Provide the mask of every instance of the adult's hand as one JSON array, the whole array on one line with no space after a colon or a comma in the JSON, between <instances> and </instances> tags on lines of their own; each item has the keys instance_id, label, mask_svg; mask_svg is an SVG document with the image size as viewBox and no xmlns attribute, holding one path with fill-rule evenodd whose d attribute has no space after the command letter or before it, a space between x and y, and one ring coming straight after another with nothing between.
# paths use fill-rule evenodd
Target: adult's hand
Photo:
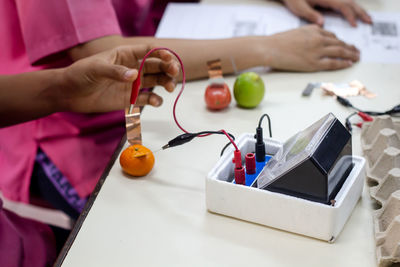
<instances>
[{"instance_id":1,"label":"adult's hand","mask_svg":"<svg viewBox=\"0 0 400 267\"><path fill-rule=\"evenodd\" d=\"M55 112L70 111L87 113L112 111L122 109L129 103L132 83L137 77L139 64L144 56L149 50L149 46L127 46L115 48L78 61L66 68L44 70L13 75L0 75L0 126L3 127L43 117ZM156 51L146 60L143 71L144 75L141 80L144 87L159 85L163 86L167 91L173 91L175 84L174 78L179 74L178 64L167 51ZM162 100L158 95L149 92L139 95L137 104L148 104L155 106L161 105Z\"/></svg>"},{"instance_id":2,"label":"adult's hand","mask_svg":"<svg viewBox=\"0 0 400 267\"><path fill-rule=\"evenodd\" d=\"M280 33L270 36L266 41L265 45L267 53L267 61L272 68L281 70L300 71L305 71L307 72L325 70L334 70L346 68L352 66L353 62L359 61L359 52L357 48L338 39L334 34L323 29L316 25L307 25L294 30Z\"/></svg>"},{"instance_id":3,"label":"adult's hand","mask_svg":"<svg viewBox=\"0 0 400 267\"><path fill-rule=\"evenodd\" d=\"M124 108L130 98L132 82L137 78L139 65L145 54L149 51L149 47L144 45L137 46L125 46L106 51L78 61L66 68L62 84L65 84L60 91L60 98L66 110L77 112L103 112L120 109ZM143 70L143 76L141 80L142 87L152 87L158 85L163 86L167 91L172 92L176 86L175 79L179 72L179 67L177 61L173 58L171 53L161 50L153 52L146 61ZM137 102L138 105L145 105L160 106L162 103L162 98L153 92L144 92L139 95Z\"/></svg>"},{"instance_id":4,"label":"adult's hand","mask_svg":"<svg viewBox=\"0 0 400 267\"><path fill-rule=\"evenodd\" d=\"M353 26L357 26L357 18L364 22L371 24L372 20L366 11L353 0L282 0L285 5L296 15L318 25L322 26L324 22L324 19L321 13L314 8L317 6L324 8L331 9L338 12L342 14L349 23Z\"/></svg>"}]
</instances>

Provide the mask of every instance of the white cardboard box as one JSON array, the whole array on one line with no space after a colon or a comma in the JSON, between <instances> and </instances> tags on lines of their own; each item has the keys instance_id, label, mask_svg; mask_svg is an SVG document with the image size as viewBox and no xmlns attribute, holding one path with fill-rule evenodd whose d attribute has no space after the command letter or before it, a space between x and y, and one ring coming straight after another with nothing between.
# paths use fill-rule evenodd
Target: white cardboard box
<instances>
[{"instance_id":1,"label":"white cardboard box","mask_svg":"<svg viewBox=\"0 0 400 267\"><path fill-rule=\"evenodd\" d=\"M353 156L354 167L336 197L334 206L319 203L291 196L251 187L235 184L227 180L233 176L234 166L232 162L233 149L230 146L207 176L206 181L206 204L209 211L248 221L332 242L333 242L340 233L362 193L365 175L365 158ZM242 160L246 153L253 152L255 143L254 134L247 133L237 138L237 144L242 153ZM266 149L267 154L275 154L282 144L272 139L265 139Z\"/></svg>"}]
</instances>

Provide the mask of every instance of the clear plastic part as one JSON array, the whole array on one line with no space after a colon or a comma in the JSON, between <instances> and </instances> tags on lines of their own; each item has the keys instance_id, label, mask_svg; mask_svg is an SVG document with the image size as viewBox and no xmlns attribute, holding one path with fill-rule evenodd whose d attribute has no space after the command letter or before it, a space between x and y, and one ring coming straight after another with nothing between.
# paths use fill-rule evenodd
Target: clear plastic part
<instances>
[{"instance_id":1,"label":"clear plastic part","mask_svg":"<svg viewBox=\"0 0 400 267\"><path fill-rule=\"evenodd\" d=\"M331 112L304 130L299 132L286 141L282 147L278 151L268 162L258 178L257 183L258 188L264 188L283 175L309 158L316 150L323 139L327 131L334 121L336 117Z\"/></svg>"}]
</instances>

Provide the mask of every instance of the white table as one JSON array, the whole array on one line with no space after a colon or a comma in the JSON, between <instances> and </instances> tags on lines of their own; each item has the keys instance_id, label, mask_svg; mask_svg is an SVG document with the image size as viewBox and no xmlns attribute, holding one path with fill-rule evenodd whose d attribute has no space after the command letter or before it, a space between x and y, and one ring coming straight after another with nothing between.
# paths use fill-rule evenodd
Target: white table
<instances>
[{"instance_id":1,"label":"white table","mask_svg":"<svg viewBox=\"0 0 400 267\"><path fill-rule=\"evenodd\" d=\"M85 220L80 222L75 230L76 237L71 247L67 246L59 261L64 266L253 266L376 266L370 198L365 186L362 197L335 243L331 244L326 242L207 212L205 205L205 176L218 160L220 151L227 140L220 135L197 139L185 145L156 153L156 162L153 170L146 178L130 179L122 173L118 160L114 164ZM261 114L265 112L272 117L273 138L283 141L329 112L333 112L342 122L351 111L341 106L331 97L323 96L321 91L314 91L310 98L301 97L301 92L309 81L345 82L358 79L379 96L371 101L360 96L350 99L356 106L370 110L386 110L399 103L400 97L400 80L399 65L373 64L360 63L347 70L315 73L269 73L262 76L266 86L266 95L260 106L252 110L236 108L234 100L229 109L219 112L206 111L203 96L207 81L189 82L178 105L177 116L182 125L190 131L226 129L238 137L242 132L254 132ZM164 105L158 109L147 107L142 116L143 144L155 151L172 138L181 133L174 123L172 116L172 105L178 90L172 96L157 87L156 91L164 97ZM363 2L373 10L387 10L400 11L400 3L396 1L369 1ZM353 136L353 152L360 156L359 130L355 128ZM234 77L227 77L227 83L233 88Z\"/></svg>"}]
</instances>

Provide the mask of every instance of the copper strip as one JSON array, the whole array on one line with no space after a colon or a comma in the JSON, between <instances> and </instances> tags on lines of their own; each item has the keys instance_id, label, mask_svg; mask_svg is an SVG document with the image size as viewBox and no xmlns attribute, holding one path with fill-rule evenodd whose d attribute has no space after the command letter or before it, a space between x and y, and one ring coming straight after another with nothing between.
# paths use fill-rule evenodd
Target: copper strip
<instances>
[{"instance_id":1,"label":"copper strip","mask_svg":"<svg viewBox=\"0 0 400 267\"><path fill-rule=\"evenodd\" d=\"M133 106L133 108L126 108L125 111L125 119L126 127L127 139L128 141L131 145L136 144L142 144L141 126L140 115L140 107Z\"/></svg>"},{"instance_id":2,"label":"copper strip","mask_svg":"<svg viewBox=\"0 0 400 267\"><path fill-rule=\"evenodd\" d=\"M222 67L221 60L219 59L215 59L217 60L212 60L207 62L208 70L208 74L210 79L221 78L223 77Z\"/></svg>"}]
</instances>

